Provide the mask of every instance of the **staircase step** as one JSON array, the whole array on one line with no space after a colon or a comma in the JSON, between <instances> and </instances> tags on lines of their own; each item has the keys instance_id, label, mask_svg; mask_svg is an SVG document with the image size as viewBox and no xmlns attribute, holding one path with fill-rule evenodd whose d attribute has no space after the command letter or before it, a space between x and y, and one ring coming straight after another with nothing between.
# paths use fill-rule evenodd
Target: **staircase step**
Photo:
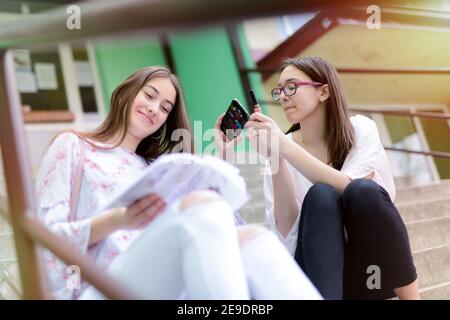
<instances>
[{"instance_id":1,"label":"staircase step","mask_svg":"<svg viewBox=\"0 0 450 320\"><path fill-rule=\"evenodd\" d=\"M436 246L441 245L444 243L450 243L450 216L448 217L441 217L433 219L417 220L410 222L406 222L407 227L412 248L414 251ZM250 205L245 206L239 211L242 217L249 223L265 223L265 208L263 204L255 205L250 204Z\"/></svg>"},{"instance_id":2,"label":"staircase step","mask_svg":"<svg viewBox=\"0 0 450 320\"><path fill-rule=\"evenodd\" d=\"M420 288L432 287L443 283L450 282L450 243L448 244L426 250L424 250L413 252L414 262L417 270Z\"/></svg>"},{"instance_id":3,"label":"staircase step","mask_svg":"<svg viewBox=\"0 0 450 320\"><path fill-rule=\"evenodd\" d=\"M445 198L432 200L426 200L413 202L401 203L396 205L401 215L405 222L410 222L420 220L450 216L450 196Z\"/></svg>"},{"instance_id":4,"label":"staircase step","mask_svg":"<svg viewBox=\"0 0 450 320\"><path fill-rule=\"evenodd\" d=\"M395 203L399 204L399 203L415 201L428 200L439 198L450 197L450 180L443 180L438 182L430 183L423 185L418 185L413 187L403 188L397 190L397 195L395 199Z\"/></svg>"},{"instance_id":5,"label":"staircase step","mask_svg":"<svg viewBox=\"0 0 450 320\"><path fill-rule=\"evenodd\" d=\"M426 300L449 300L450 298L450 283L447 283L442 285L431 288L426 289L422 291L418 291L420 292L421 299Z\"/></svg>"},{"instance_id":6,"label":"staircase step","mask_svg":"<svg viewBox=\"0 0 450 320\"><path fill-rule=\"evenodd\" d=\"M255 182L248 184L250 183L246 181L247 185L247 189L250 193L255 194L261 194L263 197L264 195L264 188L263 181Z\"/></svg>"},{"instance_id":7,"label":"staircase step","mask_svg":"<svg viewBox=\"0 0 450 320\"><path fill-rule=\"evenodd\" d=\"M245 221L249 223L264 223L266 222L265 213L265 207L263 206L257 206L251 205L249 206L245 206L241 209L239 211L240 214Z\"/></svg>"},{"instance_id":8,"label":"staircase step","mask_svg":"<svg viewBox=\"0 0 450 320\"><path fill-rule=\"evenodd\" d=\"M264 205L265 197L263 192L250 192L251 198L248 203L254 205Z\"/></svg>"},{"instance_id":9,"label":"staircase step","mask_svg":"<svg viewBox=\"0 0 450 320\"><path fill-rule=\"evenodd\" d=\"M4 276L3 281L0 281L0 298L9 300L13 300L22 299L22 286L19 273L18 265L11 263L3 273Z\"/></svg>"},{"instance_id":10,"label":"staircase step","mask_svg":"<svg viewBox=\"0 0 450 320\"><path fill-rule=\"evenodd\" d=\"M6 282L2 282L0 286L0 300L22 300L22 298L21 296L9 282L5 281Z\"/></svg>"},{"instance_id":11,"label":"staircase step","mask_svg":"<svg viewBox=\"0 0 450 320\"><path fill-rule=\"evenodd\" d=\"M244 178L245 182L246 182L247 190L250 192L257 192L260 190L264 191L263 190L263 180L259 178Z\"/></svg>"},{"instance_id":12,"label":"staircase step","mask_svg":"<svg viewBox=\"0 0 450 320\"><path fill-rule=\"evenodd\" d=\"M264 177L264 167L260 166L253 166L239 167L238 165L239 169L239 174L246 180L256 179L261 181Z\"/></svg>"},{"instance_id":13,"label":"staircase step","mask_svg":"<svg viewBox=\"0 0 450 320\"><path fill-rule=\"evenodd\" d=\"M5 260L7 260L15 257L14 242L14 240L12 234L0 234L0 261Z\"/></svg>"},{"instance_id":14,"label":"staircase step","mask_svg":"<svg viewBox=\"0 0 450 320\"><path fill-rule=\"evenodd\" d=\"M412 250L415 251L421 250L438 246L448 243L450 243L450 217L443 217L441 218L431 219L415 222L406 223L407 228L410 240Z\"/></svg>"},{"instance_id":15,"label":"staircase step","mask_svg":"<svg viewBox=\"0 0 450 320\"><path fill-rule=\"evenodd\" d=\"M412 203L404 203L396 205L397 208L405 223L433 218L450 217L450 198L445 198L443 199L429 200ZM249 190L250 195L251 193L251 198L247 205L253 207L264 207L264 192L256 192Z\"/></svg>"},{"instance_id":16,"label":"staircase step","mask_svg":"<svg viewBox=\"0 0 450 320\"><path fill-rule=\"evenodd\" d=\"M6 233L10 233L12 232L12 228L11 227L5 218L1 214L0 217L0 234Z\"/></svg>"}]
</instances>

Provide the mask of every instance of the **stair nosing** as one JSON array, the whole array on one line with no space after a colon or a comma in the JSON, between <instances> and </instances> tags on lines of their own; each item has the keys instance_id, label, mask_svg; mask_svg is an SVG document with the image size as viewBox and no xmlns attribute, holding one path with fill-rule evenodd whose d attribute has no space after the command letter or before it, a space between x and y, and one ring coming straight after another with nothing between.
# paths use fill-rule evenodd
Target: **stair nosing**
<instances>
[{"instance_id":1,"label":"stair nosing","mask_svg":"<svg viewBox=\"0 0 450 320\"><path fill-rule=\"evenodd\" d=\"M430 286L423 288L419 288L419 293L422 293L427 292L432 290L437 289L448 286L450 285L450 281L442 283L436 285Z\"/></svg>"},{"instance_id":2,"label":"stair nosing","mask_svg":"<svg viewBox=\"0 0 450 320\"><path fill-rule=\"evenodd\" d=\"M398 207L398 206L414 204L418 204L434 202L439 201L446 200L450 201L450 195L449 195L442 197L438 197L429 199L421 200L416 200L408 201L397 203L394 200L394 204Z\"/></svg>"},{"instance_id":3,"label":"stair nosing","mask_svg":"<svg viewBox=\"0 0 450 320\"><path fill-rule=\"evenodd\" d=\"M423 219L419 219L411 221L405 222L405 224L406 226L413 225L421 223L431 222L441 220L450 220L450 215L443 215L445 216L431 218Z\"/></svg>"},{"instance_id":4,"label":"stair nosing","mask_svg":"<svg viewBox=\"0 0 450 320\"><path fill-rule=\"evenodd\" d=\"M419 184L403 187L397 188L397 191L403 191L412 189L416 189L426 187L432 187L442 185L450 184L450 180L448 179L441 179L443 180L429 182L421 184Z\"/></svg>"},{"instance_id":5,"label":"stair nosing","mask_svg":"<svg viewBox=\"0 0 450 320\"><path fill-rule=\"evenodd\" d=\"M421 249L413 251L412 252L413 255L419 254L425 252L448 247L450 248L450 243L446 243L444 244L435 246L423 249Z\"/></svg>"}]
</instances>

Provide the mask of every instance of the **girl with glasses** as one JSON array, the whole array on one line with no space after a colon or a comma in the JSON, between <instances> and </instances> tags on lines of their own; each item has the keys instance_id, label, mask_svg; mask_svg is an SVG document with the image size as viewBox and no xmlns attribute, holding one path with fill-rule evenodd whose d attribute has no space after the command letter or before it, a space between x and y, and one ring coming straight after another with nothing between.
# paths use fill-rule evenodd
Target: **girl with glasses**
<instances>
[{"instance_id":1,"label":"girl with glasses","mask_svg":"<svg viewBox=\"0 0 450 320\"><path fill-rule=\"evenodd\" d=\"M417 278L406 228L394 204L395 188L392 173L374 121L361 115L349 116L345 94L337 72L332 64L318 56L299 59L288 59L282 64L278 87L271 91L273 100L280 102L286 118L292 125L285 135L276 123L257 108L246 125L250 141L262 156L266 157L271 174L265 176L264 186L265 190L266 214L269 223L300 266L326 299L385 299L397 296L401 299L419 299ZM270 162L277 160L277 167ZM217 139L219 147L223 142Z\"/></svg>"}]
</instances>

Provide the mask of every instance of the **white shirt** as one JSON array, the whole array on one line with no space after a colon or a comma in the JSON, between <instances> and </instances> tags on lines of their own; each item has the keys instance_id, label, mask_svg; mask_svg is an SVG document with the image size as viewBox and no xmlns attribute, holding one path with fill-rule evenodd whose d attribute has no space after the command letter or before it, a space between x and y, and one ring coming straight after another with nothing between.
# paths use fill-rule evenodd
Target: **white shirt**
<instances>
[{"instance_id":1,"label":"white shirt","mask_svg":"<svg viewBox=\"0 0 450 320\"><path fill-rule=\"evenodd\" d=\"M82 179L75 220L69 222L70 204L70 198L74 176L79 161L80 149L80 140L74 133L63 133L56 138L47 150L42 160L36 179L37 205L37 216L52 232L69 240L83 255L88 254L94 259L98 267L105 270L117 255L123 252L140 234L140 230L119 230L94 245L88 246L92 218L99 214L98 211L111 195L118 191L122 185L138 178L147 166L147 162L140 156L129 150L119 147L111 149L99 148L84 142L85 157ZM53 297L60 299L70 299L77 298L89 285L84 281L79 289L72 290L67 284L69 274L67 266L53 255L45 251L45 263ZM95 144L103 147L108 145L97 143Z\"/></svg>"},{"instance_id":2,"label":"white shirt","mask_svg":"<svg viewBox=\"0 0 450 320\"><path fill-rule=\"evenodd\" d=\"M373 173L372 181L373 180L388 191L392 201L394 201L396 193L393 178L387 157L379 136L378 130L374 121L367 117L360 115L356 115L349 118L354 130L354 145L350 150L345 160L341 171L351 179L363 178ZM281 234L276 227L275 223L273 193L272 178L270 174L265 175L264 182L264 187L266 214L267 221L270 226L282 241L293 257L297 244L299 222L302 205L305 196L312 184L298 171L288 163L287 166L292 178L296 199L298 203L299 211L295 222L285 239ZM292 139L292 134L288 134L288 138Z\"/></svg>"}]
</instances>

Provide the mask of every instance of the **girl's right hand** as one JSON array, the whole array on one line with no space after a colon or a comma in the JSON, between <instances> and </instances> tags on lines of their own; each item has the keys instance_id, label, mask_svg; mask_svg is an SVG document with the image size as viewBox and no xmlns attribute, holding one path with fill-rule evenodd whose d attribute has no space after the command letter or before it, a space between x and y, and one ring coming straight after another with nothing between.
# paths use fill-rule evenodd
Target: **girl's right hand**
<instances>
[{"instance_id":1,"label":"girl's right hand","mask_svg":"<svg viewBox=\"0 0 450 320\"><path fill-rule=\"evenodd\" d=\"M153 193L136 201L132 205L127 208L122 208L114 211L114 218L117 229L138 229L143 228L149 224L152 221L161 213L165 210L166 204L164 200L158 195Z\"/></svg>"}]
</instances>

